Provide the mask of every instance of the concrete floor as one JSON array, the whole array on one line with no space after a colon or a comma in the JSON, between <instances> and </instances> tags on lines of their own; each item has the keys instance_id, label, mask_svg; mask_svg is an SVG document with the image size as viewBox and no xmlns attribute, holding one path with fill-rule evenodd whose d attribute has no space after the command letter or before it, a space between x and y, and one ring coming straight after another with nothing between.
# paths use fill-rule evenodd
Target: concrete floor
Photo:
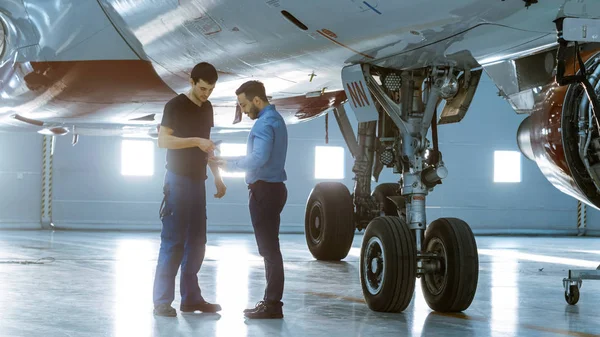
<instances>
[{"instance_id":1,"label":"concrete floor","mask_svg":"<svg viewBox=\"0 0 600 337\"><path fill-rule=\"evenodd\" d=\"M176 318L156 317L152 316L152 286L159 243L159 233L16 231L1 231L0 239L0 337L50 336L287 336L371 336L384 335L407 336L600 336L600 281L584 281L579 302L575 307L565 304L562 282L569 268L594 269L600 264L600 238L498 237L477 237L480 259L480 277L477 293L471 307L461 314L442 314L431 311L424 300L418 283L413 301L404 313L396 314L377 313L370 310L363 301L358 272L359 252L362 235L357 235L349 256L341 263L316 262L307 250L304 235L281 235L286 272L284 320L245 320L241 311L259 301L264 288L263 263L257 253L253 235L210 234L206 260L200 272L200 282L205 298L223 305L220 314L179 314ZM35 261L46 257L43 264L17 264L18 261ZM179 309L179 290L173 307Z\"/></svg>"}]
</instances>

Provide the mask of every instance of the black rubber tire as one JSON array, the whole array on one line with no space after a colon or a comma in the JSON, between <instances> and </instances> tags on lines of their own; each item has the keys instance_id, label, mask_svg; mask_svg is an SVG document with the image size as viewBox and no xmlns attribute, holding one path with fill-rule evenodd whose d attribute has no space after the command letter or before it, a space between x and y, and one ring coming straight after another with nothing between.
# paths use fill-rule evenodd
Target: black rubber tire
<instances>
[{"instance_id":1,"label":"black rubber tire","mask_svg":"<svg viewBox=\"0 0 600 337\"><path fill-rule=\"evenodd\" d=\"M389 196L400 196L400 185L397 183L383 183L376 186L372 193L372 195L379 204L383 209L385 216L398 216L397 207L392 201L387 198ZM404 209L402 214L405 218Z\"/></svg>"},{"instance_id":2,"label":"black rubber tire","mask_svg":"<svg viewBox=\"0 0 600 337\"><path fill-rule=\"evenodd\" d=\"M576 305L578 302L580 298L580 293L579 289L577 285L570 285L570 295L568 296L565 290L565 298L566 302L570 305Z\"/></svg>"},{"instance_id":3,"label":"black rubber tire","mask_svg":"<svg viewBox=\"0 0 600 337\"><path fill-rule=\"evenodd\" d=\"M414 294L416 274L416 249L413 234L404 220L398 217L379 217L372 220L368 225L363 238L360 260L360 278L364 299L371 310L379 312L403 312L409 304ZM374 289L368 289L376 275L369 267L372 263L375 250L368 247L380 248L384 257L379 266L381 270L381 285ZM370 243L373 238L374 242Z\"/></svg>"},{"instance_id":4,"label":"black rubber tire","mask_svg":"<svg viewBox=\"0 0 600 337\"><path fill-rule=\"evenodd\" d=\"M344 259L347 255L351 247L353 241L356 228L353 221L354 209L352 198L347 187L341 183L333 182L323 182L316 185L311 192L307 202L305 217L305 236L309 250L315 259L327 261L338 261ZM320 228L315 228L315 220L317 216L319 219Z\"/></svg>"},{"instance_id":5,"label":"black rubber tire","mask_svg":"<svg viewBox=\"0 0 600 337\"><path fill-rule=\"evenodd\" d=\"M431 248L443 246L446 252L447 259L441 260L442 270L436 274L425 274L421 279L421 286L425 300L431 309L442 312L459 312L467 309L473 301L476 291L478 282L479 266L477 247L473 233L467 223L459 219L453 218L440 218L431 223L425 233L423 248L424 252L432 252ZM439 287L435 285L435 278L437 274Z\"/></svg>"}]
</instances>

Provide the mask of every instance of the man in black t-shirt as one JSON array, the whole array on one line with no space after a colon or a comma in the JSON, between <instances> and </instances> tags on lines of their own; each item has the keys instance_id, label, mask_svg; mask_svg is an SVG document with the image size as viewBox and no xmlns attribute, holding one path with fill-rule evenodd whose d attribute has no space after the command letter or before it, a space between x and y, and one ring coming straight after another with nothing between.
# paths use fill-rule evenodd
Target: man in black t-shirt
<instances>
[{"instance_id":1,"label":"man in black t-shirt","mask_svg":"<svg viewBox=\"0 0 600 337\"><path fill-rule=\"evenodd\" d=\"M161 242L153 289L154 315L176 317L176 311L171 305L174 299L175 279L181 265L180 281L181 299L180 311L191 312L198 310L204 312L216 312L222 309L219 305L208 303L201 294L197 276L205 255L206 237L206 202L205 181L207 177L206 168L209 156L213 155L215 145L210 139L210 132L213 125L213 108L208 98L214 88L218 78L217 70L210 64L204 62L198 64L193 68L190 78L191 89L185 94L181 94L170 100L165 107L158 138L158 147L167 148L167 170L163 186L164 198L160 213L162 223ZM215 163L210 165L214 177L217 190L216 199L225 196L226 188Z\"/></svg>"}]
</instances>

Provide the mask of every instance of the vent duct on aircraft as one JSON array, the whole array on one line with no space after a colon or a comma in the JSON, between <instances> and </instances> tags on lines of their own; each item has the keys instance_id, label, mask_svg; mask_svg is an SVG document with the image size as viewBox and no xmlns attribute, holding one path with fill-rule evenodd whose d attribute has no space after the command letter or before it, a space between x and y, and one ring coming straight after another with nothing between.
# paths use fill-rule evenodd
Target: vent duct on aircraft
<instances>
[{"instance_id":1,"label":"vent duct on aircraft","mask_svg":"<svg viewBox=\"0 0 600 337\"><path fill-rule=\"evenodd\" d=\"M308 27L290 13L287 11L283 10L282 12L281 10L282 15L288 20L302 30L306 31L307 29L308 31Z\"/></svg>"}]
</instances>

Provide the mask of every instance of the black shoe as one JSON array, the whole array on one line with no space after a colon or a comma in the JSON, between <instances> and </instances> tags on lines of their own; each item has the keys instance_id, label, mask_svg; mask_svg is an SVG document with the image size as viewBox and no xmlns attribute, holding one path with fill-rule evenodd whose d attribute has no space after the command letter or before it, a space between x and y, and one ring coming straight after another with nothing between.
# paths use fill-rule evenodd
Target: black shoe
<instances>
[{"instance_id":1,"label":"black shoe","mask_svg":"<svg viewBox=\"0 0 600 337\"><path fill-rule=\"evenodd\" d=\"M248 318L255 319L276 319L283 318L283 314L282 309L283 303L279 302L280 303L268 303L264 301L261 301L257 303L256 307L252 309L248 309L244 310L244 316Z\"/></svg>"},{"instance_id":2,"label":"black shoe","mask_svg":"<svg viewBox=\"0 0 600 337\"><path fill-rule=\"evenodd\" d=\"M177 315L176 310L168 304L159 304L154 307L154 309L153 314L157 316L174 317L178 316Z\"/></svg>"},{"instance_id":3,"label":"black shoe","mask_svg":"<svg viewBox=\"0 0 600 337\"><path fill-rule=\"evenodd\" d=\"M185 305L181 304L180 307L180 311L185 312L190 312L199 311L207 313L215 313L221 310L221 306L218 304L212 304L205 301L204 302L197 304L189 305Z\"/></svg>"}]
</instances>

